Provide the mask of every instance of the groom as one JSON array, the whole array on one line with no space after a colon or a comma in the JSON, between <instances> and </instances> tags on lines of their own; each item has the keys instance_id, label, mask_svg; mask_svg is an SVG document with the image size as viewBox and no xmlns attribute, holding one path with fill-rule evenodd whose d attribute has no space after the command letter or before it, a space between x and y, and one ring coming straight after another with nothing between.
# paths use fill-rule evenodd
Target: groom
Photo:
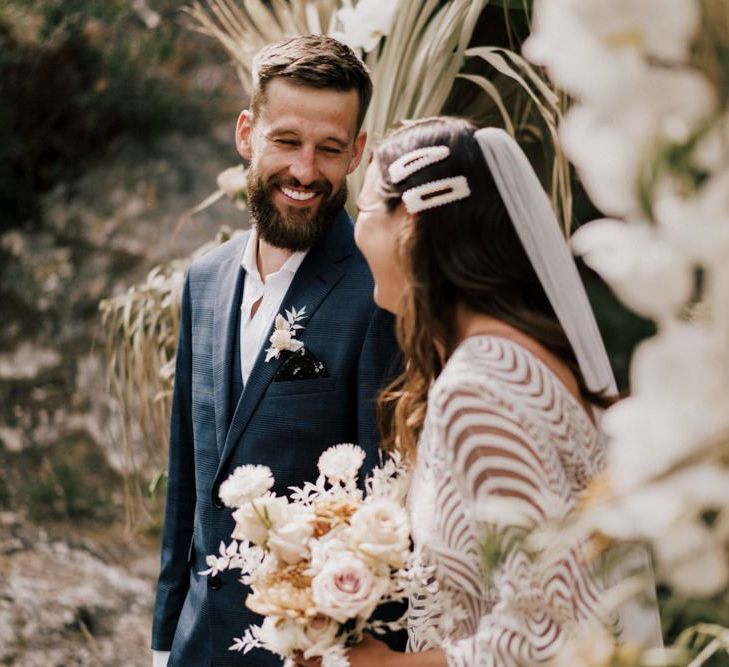
<instances>
[{"instance_id":1,"label":"groom","mask_svg":"<svg viewBox=\"0 0 729 667\"><path fill-rule=\"evenodd\" d=\"M330 38L310 35L268 46L255 57L251 109L241 113L235 134L238 151L250 164L248 194L253 227L250 233L231 241L192 263L183 292L172 416L168 487L160 572L155 608L152 645L155 665L186 667L264 666L282 664L274 655L258 650L244 655L227 649L249 626L262 620L244 606L247 593L234 570L208 577L197 574L206 568L205 556L217 553L221 541L230 542L233 523L231 512L218 499L219 484L240 464L265 464L272 469L278 495L317 476L317 460L323 449L340 442L357 442L367 451L369 468L377 461L378 433L375 414L376 393L395 368L396 349L391 318L372 304L372 277L353 241L353 225L343 208L347 196L346 178L360 163L367 135L360 130L373 90L366 67L349 48ZM277 315L295 309L301 329L272 336Z\"/></svg>"}]
</instances>

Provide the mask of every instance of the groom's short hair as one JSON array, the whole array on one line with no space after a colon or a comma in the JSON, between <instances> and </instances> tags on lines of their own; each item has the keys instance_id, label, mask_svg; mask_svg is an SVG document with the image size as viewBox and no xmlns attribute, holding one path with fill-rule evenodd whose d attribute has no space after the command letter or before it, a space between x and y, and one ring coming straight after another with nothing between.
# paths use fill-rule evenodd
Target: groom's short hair
<instances>
[{"instance_id":1,"label":"groom's short hair","mask_svg":"<svg viewBox=\"0 0 729 667\"><path fill-rule=\"evenodd\" d=\"M255 116L265 102L266 87L269 81L277 77L285 78L294 83L314 88L335 90L345 92L354 90L358 93L359 103L357 122L357 132L361 126L371 99L373 87L369 72L366 66L350 47L329 36L311 34L292 38L266 46L257 53L253 60L253 89L251 97L251 109Z\"/></svg>"}]
</instances>

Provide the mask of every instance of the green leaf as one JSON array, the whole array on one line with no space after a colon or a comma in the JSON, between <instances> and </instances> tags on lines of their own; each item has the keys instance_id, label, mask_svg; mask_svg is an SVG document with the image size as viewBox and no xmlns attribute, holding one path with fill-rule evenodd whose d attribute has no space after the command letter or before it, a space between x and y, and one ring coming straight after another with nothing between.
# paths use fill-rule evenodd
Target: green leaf
<instances>
[{"instance_id":1,"label":"green leaf","mask_svg":"<svg viewBox=\"0 0 729 667\"><path fill-rule=\"evenodd\" d=\"M152 498L156 495L158 490L161 486L166 480L167 474L165 470L159 470L150 483L148 488L149 494Z\"/></svg>"}]
</instances>

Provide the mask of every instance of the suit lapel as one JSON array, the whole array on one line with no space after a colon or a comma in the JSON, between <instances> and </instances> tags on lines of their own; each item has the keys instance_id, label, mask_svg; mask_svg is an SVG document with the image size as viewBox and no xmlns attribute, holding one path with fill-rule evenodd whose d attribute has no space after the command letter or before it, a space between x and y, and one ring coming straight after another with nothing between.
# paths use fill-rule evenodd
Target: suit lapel
<instances>
[{"instance_id":1,"label":"suit lapel","mask_svg":"<svg viewBox=\"0 0 729 667\"><path fill-rule=\"evenodd\" d=\"M311 249L302 263L283 300L279 312L295 307L299 309L306 305L307 318L301 322L305 327L300 332L300 339L306 345L306 326L322 302L343 275L343 271L336 263L344 257L351 254L353 243L352 224L346 213L342 212L329 232L319 245ZM237 444L249 422L252 415L279 367L283 364L287 357L287 352L282 353L278 359L265 360L265 349L273 329L273 322L262 347L254 364L228 431L219 466L218 473L225 468L228 458Z\"/></svg>"},{"instance_id":2,"label":"suit lapel","mask_svg":"<svg viewBox=\"0 0 729 667\"><path fill-rule=\"evenodd\" d=\"M235 348L237 312L240 303L244 273L241 264L240 251L224 261L219 269L214 311L213 332L213 376L216 431L216 440L219 453L223 450L228 429L231 382L231 370ZM245 248L247 241L247 234L243 239L241 248Z\"/></svg>"}]
</instances>

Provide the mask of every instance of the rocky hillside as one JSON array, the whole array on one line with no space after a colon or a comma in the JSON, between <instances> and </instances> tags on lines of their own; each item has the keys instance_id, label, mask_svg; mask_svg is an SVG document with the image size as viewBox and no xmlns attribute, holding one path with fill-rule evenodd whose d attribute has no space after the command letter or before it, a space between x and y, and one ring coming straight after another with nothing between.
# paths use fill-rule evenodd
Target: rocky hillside
<instances>
[{"instance_id":1,"label":"rocky hillside","mask_svg":"<svg viewBox=\"0 0 729 667\"><path fill-rule=\"evenodd\" d=\"M158 535L132 535L125 530L122 481L112 437L119 425L105 387L104 360L99 337L98 300L120 292L143 277L154 264L189 253L214 235L221 225L242 225L241 212L224 200L192 219L175 235L180 214L214 191L217 172L237 162L232 143L233 116L206 137L171 135L145 146L125 143L113 148L109 157L73 183L64 183L42 199L43 227L8 230L0 238L0 469L0 663L19 667L122 666L148 665L153 585L158 564Z\"/></svg>"}]
</instances>

